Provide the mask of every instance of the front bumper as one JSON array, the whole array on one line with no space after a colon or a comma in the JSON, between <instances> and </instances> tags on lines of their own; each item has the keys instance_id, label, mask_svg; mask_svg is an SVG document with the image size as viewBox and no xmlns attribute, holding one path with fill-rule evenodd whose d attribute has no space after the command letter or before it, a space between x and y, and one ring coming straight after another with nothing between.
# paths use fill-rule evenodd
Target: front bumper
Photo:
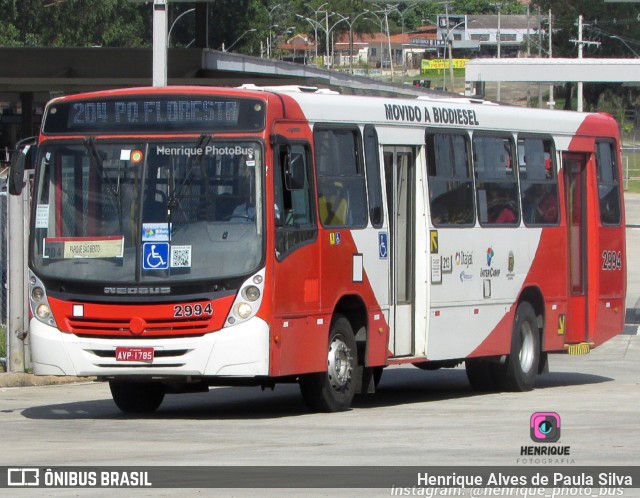
<instances>
[{"instance_id":1,"label":"front bumper","mask_svg":"<svg viewBox=\"0 0 640 498\"><path fill-rule=\"evenodd\" d=\"M246 322L198 337L141 339L137 338L102 338L80 337L73 334L64 333L33 318L30 327L33 370L36 375L175 377L198 376L220 376L247 377L266 376L269 372L269 326L262 319L255 317ZM154 347L154 360L152 364L141 362L118 362L115 358L115 347Z\"/></svg>"}]
</instances>

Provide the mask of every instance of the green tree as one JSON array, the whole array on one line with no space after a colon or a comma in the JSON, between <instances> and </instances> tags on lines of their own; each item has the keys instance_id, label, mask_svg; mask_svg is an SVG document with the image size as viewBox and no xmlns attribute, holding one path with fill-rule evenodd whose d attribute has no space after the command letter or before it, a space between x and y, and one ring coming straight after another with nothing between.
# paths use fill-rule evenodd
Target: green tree
<instances>
[{"instance_id":1,"label":"green tree","mask_svg":"<svg viewBox=\"0 0 640 498\"><path fill-rule=\"evenodd\" d=\"M7 46L83 47L90 46L107 46L130 47L150 45L151 14L147 5L134 4L126 0L0 0L0 11L6 14L0 22L0 45Z\"/></svg>"},{"instance_id":2,"label":"green tree","mask_svg":"<svg viewBox=\"0 0 640 498\"><path fill-rule=\"evenodd\" d=\"M453 12L457 14L497 14L498 10L499 10L501 14L522 14L526 13L526 5L518 0L498 0L494 1L480 0L452 0Z\"/></svg>"},{"instance_id":3,"label":"green tree","mask_svg":"<svg viewBox=\"0 0 640 498\"><path fill-rule=\"evenodd\" d=\"M535 0L531 3L533 8L539 7L543 15L552 10L553 57L562 57L577 58L578 54L577 40L578 36L578 16L583 15L583 40L598 43L583 46L583 57L629 58L639 56L640 48L640 24L638 20L637 5L629 3L606 3L602 1L594 2L590 0ZM638 91L623 88L621 84L584 84L585 110L598 110L602 100L601 96L605 93L609 95L618 95L623 105L632 106L637 98ZM560 96L565 98L565 108L569 110L572 106L573 83L567 83L561 91ZM544 41L543 46L548 46L548 42Z\"/></svg>"}]
</instances>

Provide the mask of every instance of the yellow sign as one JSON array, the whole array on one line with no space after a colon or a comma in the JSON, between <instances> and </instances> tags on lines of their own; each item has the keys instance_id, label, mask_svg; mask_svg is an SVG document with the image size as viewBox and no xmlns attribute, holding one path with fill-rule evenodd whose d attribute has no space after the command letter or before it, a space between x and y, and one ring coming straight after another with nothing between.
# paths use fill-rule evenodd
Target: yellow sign
<instances>
[{"instance_id":1,"label":"yellow sign","mask_svg":"<svg viewBox=\"0 0 640 498\"><path fill-rule=\"evenodd\" d=\"M430 70L440 70L449 68L449 59L430 59L432 60L423 59L421 68L423 72ZM466 64L470 59L453 59L451 64L454 69L466 69Z\"/></svg>"},{"instance_id":2,"label":"yellow sign","mask_svg":"<svg viewBox=\"0 0 640 498\"><path fill-rule=\"evenodd\" d=\"M430 230L430 251L433 255L438 253L438 231L436 230Z\"/></svg>"},{"instance_id":3,"label":"yellow sign","mask_svg":"<svg viewBox=\"0 0 640 498\"><path fill-rule=\"evenodd\" d=\"M560 314L558 318L558 327L557 334L560 335L565 335L565 331L566 315L564 314Z\"/></svg>"}]
</instances>

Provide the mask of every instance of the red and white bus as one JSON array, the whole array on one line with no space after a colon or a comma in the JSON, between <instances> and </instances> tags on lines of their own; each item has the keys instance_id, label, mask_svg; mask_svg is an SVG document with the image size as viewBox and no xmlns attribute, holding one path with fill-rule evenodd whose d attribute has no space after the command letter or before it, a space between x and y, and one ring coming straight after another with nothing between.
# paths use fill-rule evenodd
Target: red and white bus
<instances>
[{"instance_id":1,"label":"red and white bus","mask_svg":"<svg viewBox=\"0 0 640 498\"><path fill-rule=\"evenodd\" d=\"M624 214L620 177L619 131L609 115L517 108L460 98L392 98L349 96L304 87L240 88L176 87L124 89L56 98L47 105L38 144L29 248L31 320L30 335L35 374L93 376L109 381L115 403L124 411L155 411L167 392L192 392L218 385L262 385L298 381L305 402L314 410L334 411L348 409L356 392L372 392L385 366L408 363L427 369L465 365L470 384L477 390L529 390L547 364L547 353L584 353L623 331L626 285Z\"/></svg>"}]
</instances>

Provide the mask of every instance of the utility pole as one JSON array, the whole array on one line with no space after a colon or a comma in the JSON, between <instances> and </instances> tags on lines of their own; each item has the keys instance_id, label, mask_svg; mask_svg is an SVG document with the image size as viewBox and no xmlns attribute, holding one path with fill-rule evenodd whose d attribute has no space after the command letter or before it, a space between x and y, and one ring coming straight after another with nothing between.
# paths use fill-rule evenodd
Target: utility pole
<instances>
[{"instance_id":1,"label":"utility pole","mask_svg":"<svg viewBox=\"0 0 640 498\"><path fill-rule=\"evenodd\" d=\"M501 3L497 3L498 8L497 31L497 58L500 59L501 57ZM499 80L497 83L497 102L499 103L501 100L501 83Z\"/></svg>"},{"instance_id":2,"label":"utility pole","mask_svg":"<svg viewBox=\"0 0 640 498\"><path fill-rule=\"evenodd\" d=\"M25 372L24 342L26 331L25 324L27 320L24 266L25 234L25 204L29 194L29 188L23 188L21 195L9 195L7 200L8 208L8 261L12 261L7 271L9 292L8 299L7 328L8 346L7 371L12 372ZM26 155L26 151L18 152Z\"/></svg>"},{"instance_id":3,"label":"utility pole","mask_svg":"<svg viewBox=\"0 0 640 498\"><path fill-rule=\"evenodd\" d=\"M444 50L446 51L448 47L449 41L448 39L450 34L449 29L450 29L449 20L449 1L445 1L444 4L445 4L446 34ZM446 69L443 67L443 86L445 90L447 90L446 77ZM451 51L449 48L449 58L452 59ZM443 51L443 64L444 66L444 60L446 55Z\"/></svg>"},{"instance_id":4,"label":"utility pole","mask_svg":"<svg viewBox=\"0 0 640 498\"><path fill-rule=\"evenodd\" d=\"M599 42L583 41L583 16L579 14L578 23L578 40L573 39L569 41L578 44L578 58L581 59L583 58L583 45L593 45L597 46L601 44ZM583 82L577 82L577 111L582 113L583 109Z\"/></svg>"},{"instance_id":5,"label":"utility pole","mask_svg":"<svg viewBox=\"0 0 640 498\"><path fill-rule=\"evenodd\" d=\"M583 16L579 14L578 23L578 58L581 59L583 58ZM578 99L577 108L578 112L583 112L583 82L579 81L577 86L578 88Z\"/></svg>"},{"instance_id":6,"label":"utility pole","mask_svg":"<svg viewBox=\"0 0 640 498\"><path fill-rule=\"evenodd\" d=\"M527 58L531 57L530 22L530 7L527 2ZM527 89L526 104L528 108L530 105L531 99L530 90L531 84L529 81L527 84Z\"/></svg>"},{"instance_id":7,"label":"utility pole","mask_svg":"<svg viewBox=\"0 0 640 498\"><path fill-rule=\"evenodd\" d=\"M549 50L549 58L552 59L552 12L550 8L549 13L549 46L548 44ZM549 98L548 105L550 109L554 109L555 105L554 96L554 88L553 84L549 84Z\"/></svg>"},{"instance_id":8,"label":"utility pole","mask_svg":"<svg viewBox=\"0 0 640 498\"><path fill-rule=\"evenodd\" d=\"M541 31L542 22L541 9L538 5L537 9L538 23L538 44L540 56L542 56L542 29ZM543 98L542 87L541 83L538 83L538 107L543 109Z\"/></svg>"}]
</instances>

